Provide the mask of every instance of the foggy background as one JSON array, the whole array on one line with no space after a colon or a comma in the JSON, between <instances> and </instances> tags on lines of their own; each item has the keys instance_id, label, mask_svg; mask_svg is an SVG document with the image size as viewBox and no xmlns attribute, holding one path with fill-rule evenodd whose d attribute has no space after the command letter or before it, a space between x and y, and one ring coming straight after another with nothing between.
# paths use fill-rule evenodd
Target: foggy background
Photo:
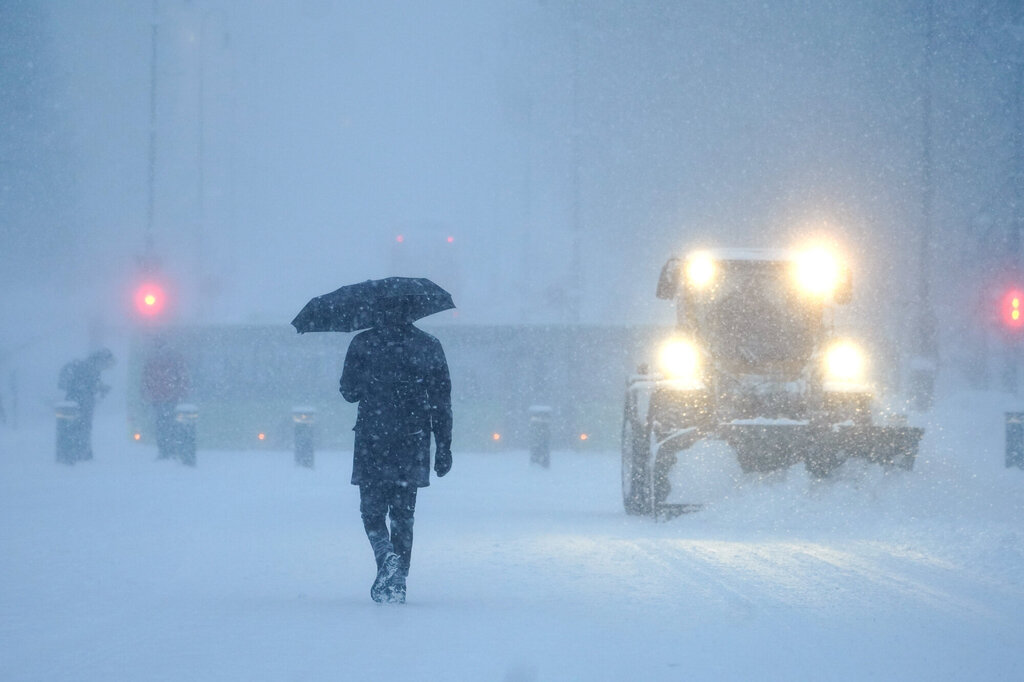
<instances>
[{"instance_id":1,"label":"foggy background","mask_svg":"<svg viewBox=\"0 0 1024 682\"><path fill-rule=\"evenodd\" d=\"M102 343L119 350L132 327L131 294L143 263L156 261L173 289L171 315L177 323L287 323L309 298L350 282L396 274L428 275L454 293L458 316L431 321L464 324L576 323L601 324L671 323L672 306L653 297L658 271L669 255L693 245L790 246L808 234L834 236L855 264L854 316L905 359L921 352L921 316L938 316L937 356L943 375L985 379L989 357L1006 352L991 325L989 305L1017 267L1022 209L1021 93L1024 25L1020 4L1010 0L802 1L584 2L558 1L410 3L72 0L0 0L0 347L0 394L29 412L56 395L56 372L64 361Z\"/></svg>"}]
</instances>

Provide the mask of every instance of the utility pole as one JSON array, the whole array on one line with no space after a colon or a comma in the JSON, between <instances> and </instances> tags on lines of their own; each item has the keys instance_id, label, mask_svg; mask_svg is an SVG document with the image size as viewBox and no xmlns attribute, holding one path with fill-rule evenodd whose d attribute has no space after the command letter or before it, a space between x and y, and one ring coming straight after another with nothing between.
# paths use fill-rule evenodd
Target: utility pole
<instances>
[{"instance_id":1,"label":"utility pole","mask_svg":"<svg viewBox=\"0 0 1024 682\"><path fill-rule=\"evenodd\" d=\"M196 316L199 321L203 321L203 306L205 295L204 239L206 230L206 198L205 157L206 152L205 125L205 100L206 80L205 69L206 46L205 35L207 22L210 12L205 12L202 17L198 37L198 91L197 114L197 204L198 214L196 236Z\"/></svg>"},{"instance_id":2,"label":"utility pole","mask_svg":"<svg viewBox=\"0 0 1024 682\"><path fill-rule=\"evenodd\" d=\"M1013 197L1014 215L1010 238L1011 255L1014 260L1014 267L1018 269L1022 266L1022 233L1024 233L1024 49L1018 39L1017 45L1018 49L1014 52L1014 85L1013 90L1015 99L1013 114L1014 118L1013 133L1014 161L1014 176ZM1013 25L1015 35L1020 36L1024 31L1024 3L1017 2Z\"/></svg>"},{"instance_id":3,"label":"utility pole","mask_svg":"<svg viewBox=\"0 0 1024 682\"><path fill-rule=\"evenodd\" d=\"M150 91L148 157L147 198L147 214L144 235L143 255L139 258L138 267L145 273L151 273L157 266L154 235L155 208L156 157L157 149L157 86L158 70L157 66L159 15L159 0L153 0L153 11L151 29Z\"/></svg>"},{"instance_id":4,"label":"utility pole","mask_svg":"<svg viewBox=\"0 0 1024 682\"><path fill-rule=\"evenodd\" d=\"M938 356L937 323L931 299L930 274L933 222L934 186L932 108L935 19L934 0L927 0L926 36L923 68L924 80L922 99L922 212L918 256L917 318L916 322L915 355L912 364L909 382L912 402L916 410L925 411L931 407L933 401Z\"/></svg>"},{"instance_id":5,"label":"utility pole","mask_svg":"<svg viewBox=\"0 0 1024 682\"><path fill-rule=\"evenodd\" d=\"M1015 279L1020 277L1022 269L1022 232L1024 232L1024 92L1024 56L1019 48L1019 39L1017 45L1018 49L1013 51L1013 113L1012 142L1014 158L1013 178L1011 192L1011 200L1013 211L1012 222L1008 237L1008 255L1011 261L1011 270ZM1018 365L1021 346L1018 338L1012 337L1005 350L1003 381L1005 389L1016 396L1019 388ZM1012 25L1014 34L1019 36L1024 27L1024 7L1019 1L1015 6L1015 12Z\"/></svg>"},{"instance_id":6,"label":"utility pole","mask_svg":"<svg viewBox=\"0 0 1024 682\"><path fill-rule=\"evenodd\" d=\"M582 289L582 259L581 166L582 148L580 114L580 102L581 60L580 55L581 9L579 0L574 0L571 7L572 17L572 130L571 135L572 195L571 235L572 245L570 273L571 278L569 295L570 319L575 325L581 321Z\"/></svg>"}]
</instances>

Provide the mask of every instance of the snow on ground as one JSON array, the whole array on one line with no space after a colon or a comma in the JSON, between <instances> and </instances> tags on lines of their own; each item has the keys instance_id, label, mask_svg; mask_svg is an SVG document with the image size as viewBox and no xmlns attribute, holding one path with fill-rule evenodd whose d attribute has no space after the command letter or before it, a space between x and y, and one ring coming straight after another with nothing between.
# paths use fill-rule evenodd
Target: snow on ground
<instances>
[{"instance_id":1,"label":"snow on ground","mask_svg":"<svg viewBox=\"0 0 1024 682\"><path fill-rule=\"evenodd\" d=\"M799 466L770 476L743 475L721 447L703 446L675 472L675 496L709 503L704 511L663 522L625 516L621 509L617 453L555 452L550 471L529 467L527 453L476 454L457 451L452 474L421 492L408 605L388 606L371 603L372 558L360 524L348 453L319 452L315 471L297 469L289 452L200 452L196 470L154 460L155 450L125 441L122 414L101 413L95 436L97 460L70 468L54 464L51 424L0 431L0 680L350 680L1020 679L1024 622L1024 472L1003 468L1003 411L1013 404L1001 395L960 394L943 402L927 420L928 431L917 467L907 474L849 462L829 482L812 481Z\"/></svg>"}]
</instances>

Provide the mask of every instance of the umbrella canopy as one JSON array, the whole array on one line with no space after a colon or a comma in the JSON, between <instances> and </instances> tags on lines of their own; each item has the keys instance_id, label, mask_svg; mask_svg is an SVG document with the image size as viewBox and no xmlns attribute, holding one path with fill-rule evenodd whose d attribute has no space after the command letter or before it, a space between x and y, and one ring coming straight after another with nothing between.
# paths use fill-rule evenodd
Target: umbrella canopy
<instances>
[{"instance_id":1,"label":"umbrella canopy","mask_svg":"<svg viewBox=\"0 0 1024 682\"><path fill-rule=\"evenodd\" d=\"M378 280L367 280L360 283L344 286L330 293L311 299L298 314L291 323L299 333L328 331L349 332L394 322L410 322L435 313L455 308L451 294L427 278L390 277Z\"/></svg>"}]
</instances>

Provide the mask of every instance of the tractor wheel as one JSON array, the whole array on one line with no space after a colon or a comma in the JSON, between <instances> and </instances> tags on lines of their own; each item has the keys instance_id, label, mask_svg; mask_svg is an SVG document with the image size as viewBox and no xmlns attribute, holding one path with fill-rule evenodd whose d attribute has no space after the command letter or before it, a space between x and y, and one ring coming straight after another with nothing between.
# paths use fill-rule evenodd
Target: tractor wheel
<instances>
[{"instance_id":1,"label":"tractor wheel","mask_svg":"<svg viewBox=\"0 0 1024 682\"><path fill-rule=\"evenodd\" d=\"M634 515L652 514L653 510L653 489L649 457L650 441L649 430L646 424L639 423L636 416L628 410L624 419L622 438L622 459L621 474L623 501L624 508L627 514Z\"/></svg>"}]
</instances>

